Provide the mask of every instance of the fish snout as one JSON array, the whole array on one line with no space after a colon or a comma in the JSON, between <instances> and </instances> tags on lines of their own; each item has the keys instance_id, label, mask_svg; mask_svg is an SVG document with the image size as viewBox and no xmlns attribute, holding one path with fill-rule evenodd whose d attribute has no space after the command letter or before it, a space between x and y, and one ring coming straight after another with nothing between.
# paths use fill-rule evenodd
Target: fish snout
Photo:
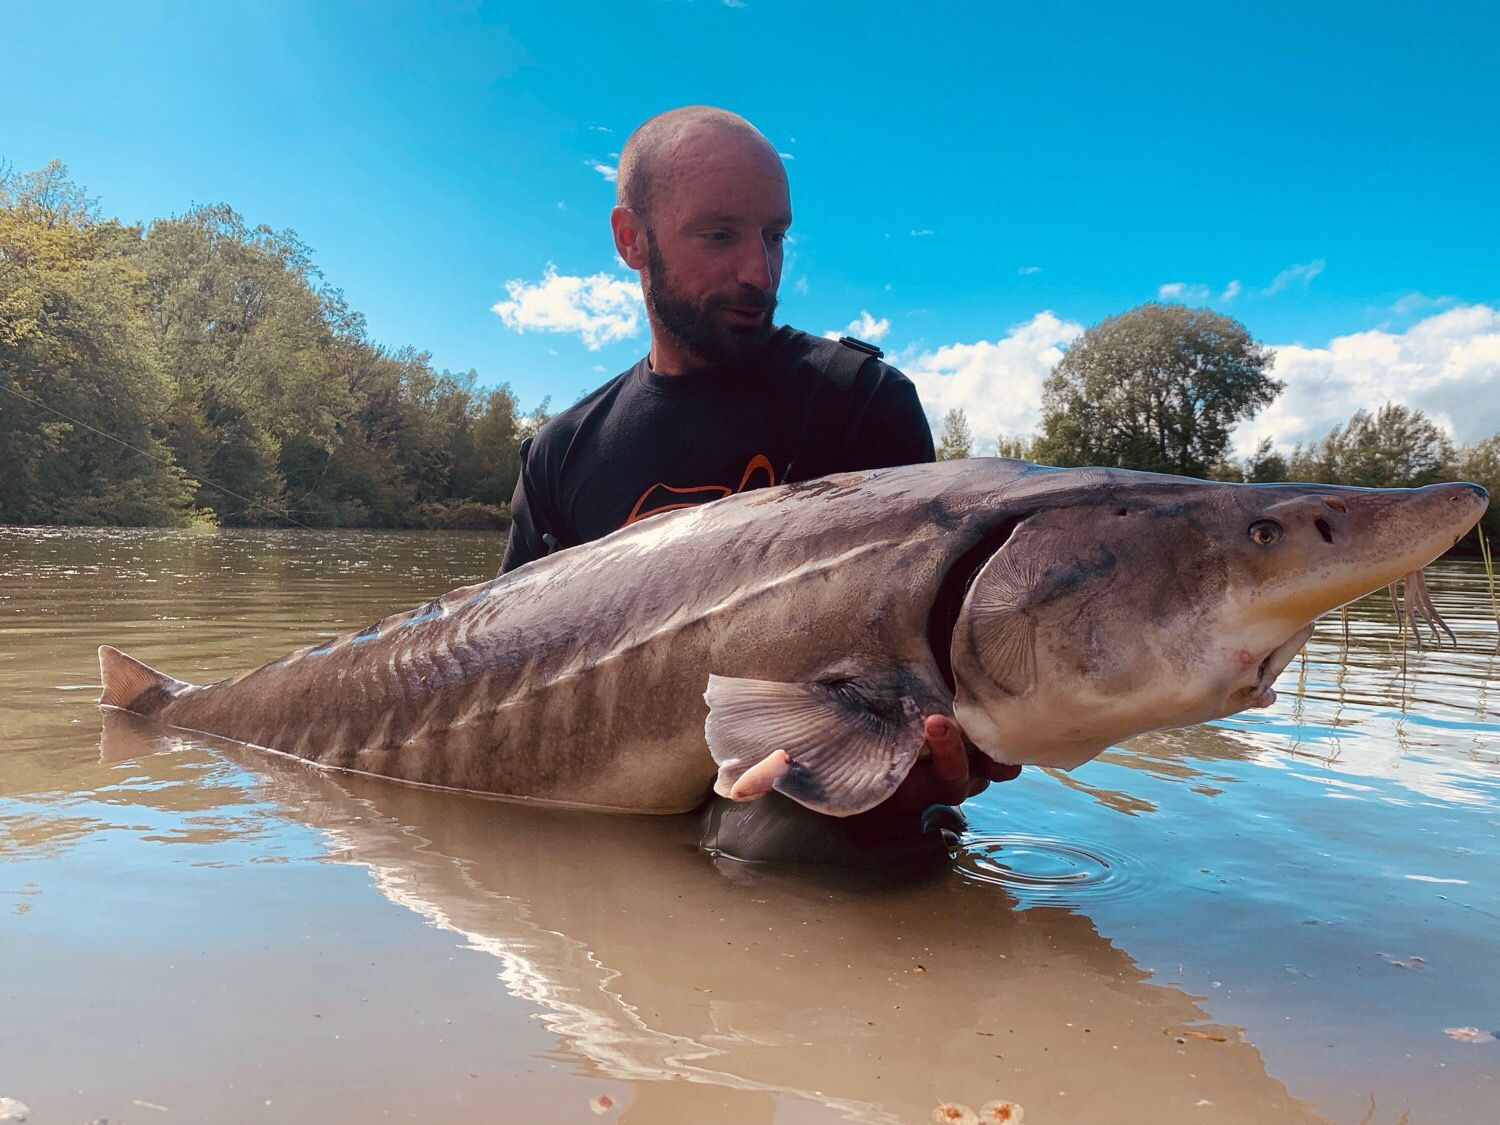
<instances>
[{"instance_id":1,"label":"fish snout","mask_svg":"<svg viewBox=\"0 0 1500 1125\"><path fill-rule=\"evenodd\" d=\"M1481 514L1488 508L1490 496L1487 490L1479 484L1468 482L1460 482L1451 484L1432 486L1440 489L1449 490L1453 501L1477 505L1477 514Z\"/></svg>"},{"instance_id":2,"label":"fish snout","mask_svg":"<svg viewBox=\"0 0 1500 1125\"><path fill-rule=\"evenodd\" d=\"M1484 487L1471 482L1457 482L1430 485L1416 491L1428 502L1424 506L1435 532L1445 538L1451 535L1451 542L1444 542L1443 549L1462 538L1481 518L1489 506L1489 493Z\"/></svg>"}]
</instances>

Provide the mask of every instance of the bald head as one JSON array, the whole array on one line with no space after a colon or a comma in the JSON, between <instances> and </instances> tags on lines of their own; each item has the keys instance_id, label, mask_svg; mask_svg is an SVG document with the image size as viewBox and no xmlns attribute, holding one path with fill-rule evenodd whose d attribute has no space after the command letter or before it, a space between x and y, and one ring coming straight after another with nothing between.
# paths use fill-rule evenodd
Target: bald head
<instances>
[{"instance_id":1,"label":"bald head","mask_svg":"<svg viewBox=\"0 0 1500 1125\"><path fill-rule=\"evenodd\" d=\"M625 207L648 219L654 206L682 175L691 175L695 164L721 161L752 162L777 169L784 183L785 172L774 146L747 120L729 111L710 106L687 106L661 113L647 120L631 134L621 152L617 177L617 206Z\"/></svg>"},{"instance_id":2,"label":"bald head","mask_svg":"<svg viewBox=\"0 0 1500 1125\"><path fill-rule=\"evenodd\" d=\"M792 219L786 172L773 146L743 118L718 108L692 105L652 117L633 133L622 150L617 179L617 205L609 216L617 250L625 264L640 273L652 334L651 364L658 373L677 374L713 366L745 365L758 355L770 338L784 256L783 244Z\"/></svg>"}]
</instances>

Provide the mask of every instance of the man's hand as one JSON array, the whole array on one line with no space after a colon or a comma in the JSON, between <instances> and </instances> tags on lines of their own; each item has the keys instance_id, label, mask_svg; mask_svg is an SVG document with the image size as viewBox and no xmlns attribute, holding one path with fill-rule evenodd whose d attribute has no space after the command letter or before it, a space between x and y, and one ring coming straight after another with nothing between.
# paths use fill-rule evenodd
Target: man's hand
<instances>
[{"instance_id":1,"label":"man's hand","mask_svg":"<svg viewBox=\"0 0 1500 1125\"><path fill-rule=\"evenodd\" d=\"M861 816L919 816L934 804L954 806L982 792L993 782L1013 780L1022 767L998 764L965 740L956 722L945 715L929 715L924 720L924 744L912 769L895 792L878 806ZM729 795L735 801L753 800L771 791L775 783L791 769L792 762L785 750L777 750L743 773L735 783Z\"/></svg>"},{"instance_id":2,"label":"man's hand","mask_svg":"<svg viewBox=\"0 0 1500 1125\"><path fill-rule=\"evenodd\" d=\"M967 742L955 721L945 715L928 715L924 722L925 743L914 766L899 788L882 806L893 812L909 812L918 816L932 804L956 805L984 791L991 783L1011 780L1018 776L1021 767L998 764Z\"/></svg>"}]
</instances>

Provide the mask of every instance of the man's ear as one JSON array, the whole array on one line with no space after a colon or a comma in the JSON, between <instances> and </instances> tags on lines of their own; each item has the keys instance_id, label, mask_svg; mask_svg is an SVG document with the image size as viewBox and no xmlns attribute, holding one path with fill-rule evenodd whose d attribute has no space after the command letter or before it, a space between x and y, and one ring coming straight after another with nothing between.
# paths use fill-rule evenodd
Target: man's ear
<instances>
[{"instance_id":1,"label":"man's ear","mask_svg":"<svg viewBox=\"0 0 1500 1125\"><path fill-rule=\"evenodd\" d=\"M648 259L646 227L644 219L631 209L623 206L617 206L611 210L610 219L616 248L619 255L629 268L639 271L646 267Z\"/></svg>"}]
</instances>

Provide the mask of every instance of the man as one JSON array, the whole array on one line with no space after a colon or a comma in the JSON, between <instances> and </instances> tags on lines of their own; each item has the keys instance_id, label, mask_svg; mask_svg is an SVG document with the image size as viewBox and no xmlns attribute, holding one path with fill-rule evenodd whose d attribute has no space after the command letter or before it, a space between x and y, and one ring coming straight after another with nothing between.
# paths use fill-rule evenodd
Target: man
<instances>
[{"instance_id":1,"label":"man","mask_svg":"<svg viewBox=\"0 0 1500 1125\"><path fill-rule=\"evenodd\" d=\"M879 359L879 350L854 340L837 343L772 324L791 210L786 171L773 146L743 118L721 109L693 105L654 116L633 133L622 149L611 221L616 249L627 265L640 273L652 338L649 356L551 421L521 449L521 472L512 503L513 524L501 573L556 550L591 540L655 514L756 488L845 471L933 461L931 431L911 382ZM1016 773L967 748L951 716L928 716L924 758L889 804L897 813L956 803Z\"/></svg>"}]
</instances>

